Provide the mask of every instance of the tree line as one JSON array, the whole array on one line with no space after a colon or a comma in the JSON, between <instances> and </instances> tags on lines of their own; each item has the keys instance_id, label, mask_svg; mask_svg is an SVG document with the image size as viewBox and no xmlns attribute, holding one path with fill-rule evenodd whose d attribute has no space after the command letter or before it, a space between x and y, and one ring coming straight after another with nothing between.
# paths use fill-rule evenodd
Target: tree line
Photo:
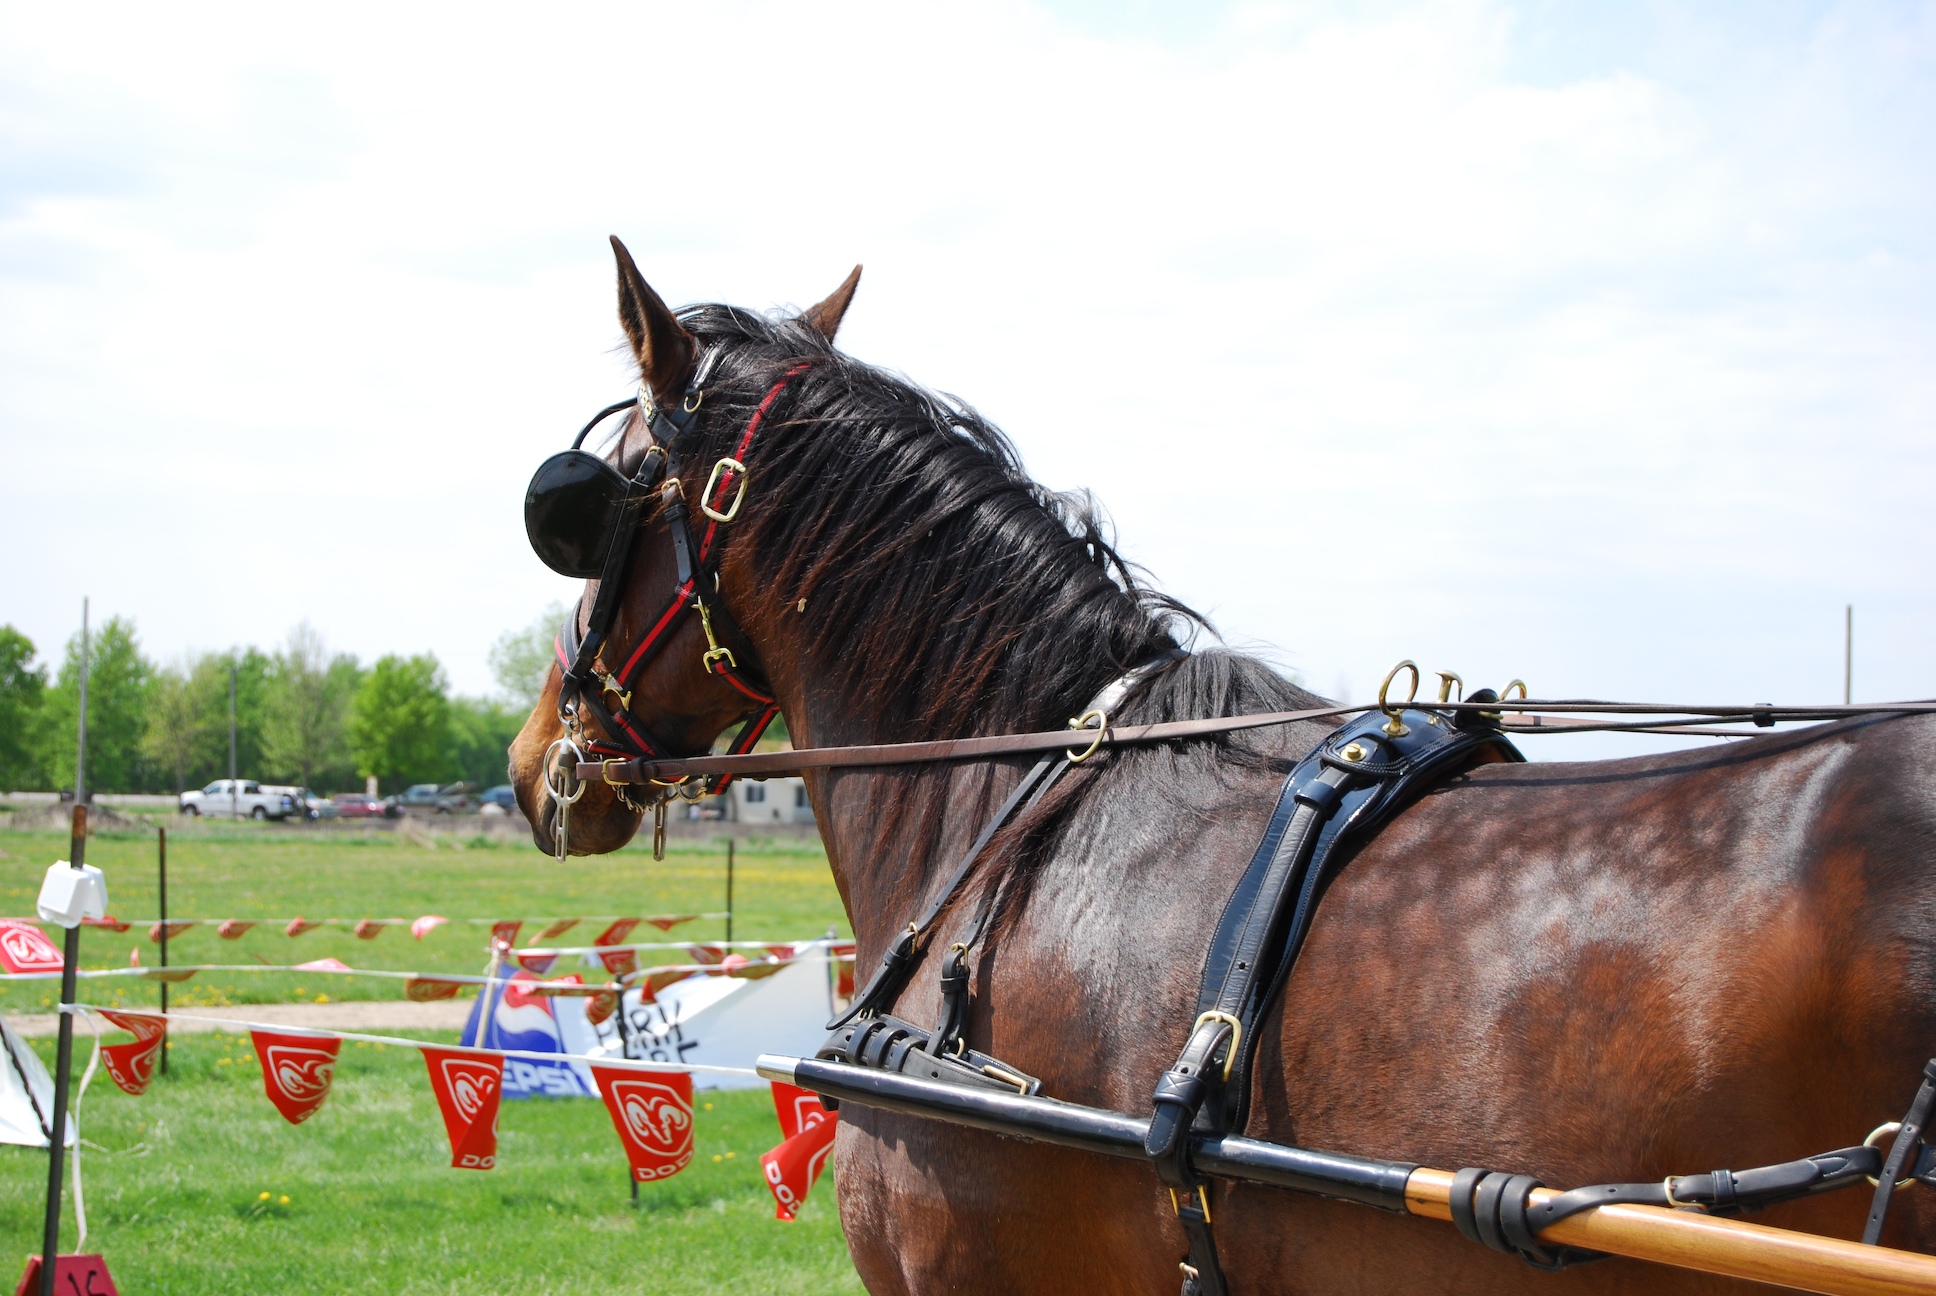
<instances>
[{"instance_id":1,"label":"tree line","mask_svg":"<svg viewBox=\"0 0 1936 1296\"><path fill-rule=\"evenodd\" d=\"M181 792L229 774L230 688L234 690L235 769L242 777L327 791L360 790L371 775L387 793L417 782L465 781L484 788L506 781L506 749L530 710L549 664L550 638L562 613L554 608L527 628L502 635L489 655L500 693L484 698L453 696L444 670L433 654L385 655L366 666L351 654L330 652L320 634L305 622L269 651L254 646L189 654L172 663L158 663L143 654L132 619L112 617L90 636L87 699L87 786L101 792ZM71 636L57 670L39 661L35 643L11 625L0 625L0 790L52 790L74 786L82 636Z\"/></svg>"}]
</instances>

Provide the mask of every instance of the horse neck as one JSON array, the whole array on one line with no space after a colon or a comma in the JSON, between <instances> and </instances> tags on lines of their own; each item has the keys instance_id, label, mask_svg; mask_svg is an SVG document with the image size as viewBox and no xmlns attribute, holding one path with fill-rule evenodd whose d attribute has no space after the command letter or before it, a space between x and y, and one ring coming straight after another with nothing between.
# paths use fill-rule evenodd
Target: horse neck
<instances>
[{"instance_id":1,"label":"horse neck","mask_svg":"<svg viewBox=\"0 0 1936 1296\"><path fill-rule=\"evenodd\" d=\"M866 949L878 949L933 899L970 841L1031 761L1025 758L1000 762L969 762L811 772L805 777L831 867L855 932ZM722 596L759 611L742 616L742 624L785 715L795 744L804 747L866 745L963 737L924 719L909 723L885 718L865 676L843 684L814 669L803 644L797 607L781 603L768 585L730 560L722 565ZM977 711L998 720L983 733L1051 725L1052 720L1014 718L997 680L983 687ZM1095 661L1106 662L1109 656L1099 646Z\"/></svg>"}]
</instances>

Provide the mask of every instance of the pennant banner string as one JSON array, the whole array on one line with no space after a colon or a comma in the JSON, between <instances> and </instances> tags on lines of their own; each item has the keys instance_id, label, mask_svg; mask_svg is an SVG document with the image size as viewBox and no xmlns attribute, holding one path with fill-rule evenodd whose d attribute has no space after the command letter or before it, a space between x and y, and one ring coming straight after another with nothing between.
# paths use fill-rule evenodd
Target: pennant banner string
<instances>
[{"instance_id":1,"label":"pennant banner string","mask_svg":"<svg viewBox=\"0 0 1936 1296\"><path fill-rule=\"evenodd\" d=\"M292 1027L288 1024L266 1023L172 1012L141 1014L176 1021L202 1022L239 1032L256 1030L276 1034L297 1034L414 1049L491 1056L552 1063L581 1062L607 1068L659 1073L701 1073L746 1076L758 1076L752 1068L626 1059L615 1057L510 1049L491 1049L441 1044L432 1041L341 1031ZM61 1012L80 1014L124 1011L91 1004L78 1003L58 1006Z\"/></svg>"}]
</instances>

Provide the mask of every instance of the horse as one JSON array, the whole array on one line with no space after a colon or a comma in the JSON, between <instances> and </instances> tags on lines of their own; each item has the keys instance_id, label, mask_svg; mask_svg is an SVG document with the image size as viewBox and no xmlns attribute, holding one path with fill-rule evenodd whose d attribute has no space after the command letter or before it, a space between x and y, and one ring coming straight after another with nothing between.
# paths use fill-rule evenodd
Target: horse
<instances>
[{"instance_id":1,"label":"horse","mask_svg":"<svg viewBox=\"0 0 1936 1296\"><path fill-rule=\"evenodd\" d=\"M1300 959L1260 1032L1245 1133L1258 1139L1433 1165L1510 1167L1560 1187L1764 1164L1850 1144L1905 1109L1936 1036L1936 728L1929 717L1863 718L1710 747L1601 762L1477 763L1414 801L1350 858L1327 889ZM1193 646L1109 719L1124 724L1321 706L1257 657L1215 646L1203 622L1119 556L1090 497L1051 492L1027 477L1009 440L971 407L845 355L833 343L859 276L799 315L763 315L719 304L669 310L615 238L621 323L652 405L671 409L708 363L694 449L672 460L680 501L699 508L708 464L733 454L755 414L766 416L744 468L745 506L720 532L711 623L686 616L637 681L629 705L669 749L696 755L757 707L702 660L720 641L767 684L800 748L984 735L1058 727L1112 679L1157 656ZM974 874L998 915L972 982L969 1045L1040 1078L1046 1096L1147 1115L1153 1085L1189 1034L1205 947L1289 769L1331 729L1317 722L1099 753L998 834ZM1168 1194L1148 1167L847 1104L836 1137L837 1205L854 1264L870 1293L1174 1291L1186 1243ZM1217 1235L1233 1292L1714 1292L1729 1282L1618 1258L1546 1275L1431 1222L1251 1184L1212 1187ZM864 969L873 966L1029 765L1014 759L809 772L806 786ZM637 644L679 580L663 506L641 516L608 645ZM561 735L558 666L511 750L510 774L540 850L556 845L545 752ZM618 789L588 780L568 824L574 854L618 850L640 829L641 806ZM1866 1201L1842 1192L1773 1207L1764 1222L1842 1237L1859 1237ZM1905 1195L1883 1241L1925 1251L1936 1241L1936 1193ZM932 1022L941 1004L931 956L898 997L897 1015ZM654 442L643 413L628 414L608 457L627 473ZM963 939L977 906L953 906L931 948Z\"/></svg>"}]
</instances>

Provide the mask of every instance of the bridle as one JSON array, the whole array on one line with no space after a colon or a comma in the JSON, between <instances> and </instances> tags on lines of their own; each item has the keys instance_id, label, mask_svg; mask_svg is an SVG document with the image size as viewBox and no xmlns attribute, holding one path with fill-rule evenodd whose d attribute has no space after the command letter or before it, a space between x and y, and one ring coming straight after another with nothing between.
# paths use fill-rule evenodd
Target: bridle
<instances>
[{"instance_id":1,"label":"bridle","mask_svg":"<svg viewBox=\"0 0 1936 1296\"><path fill-rule=\"evenodd\" d=\"M767 389L730 453L714 462L698 501L707 524L695 544L681 479L669 473L675 457L695 450L706 389L725 348L706 351L675 408L661 410L643 382L636 397L601 409L580 431L570 449L546 460L532 477L525 504L527 533L538 556L560 574L599 581L588 613L582 594L555 638L554 651L562 672L557 711L567 733L552 744L544 759L544 784L557 806L556 857L566 858L570 806L584 793L578 767L594 756L606 770L632 760L662 760L676 755L630 707L636 680L671 638L686 612L697 611L706 639L703 667L742 694L748 704L735 719L746 721L727 751L734 756L751 752L780 710L762 671L743 664L721 638L746 642L718 595L718 564L725 528L737 518L746 499L749 452L774 405L811 363L796 363ZM610 630L622 601L635 550L632 536L654 494L668 525L676 563L675 587L664 606L615 671L606 666ZM665 806L674 796L690 800L723 791L734 775L727 773L648 780L643 804L624 781L606 780L627 808L655 815L654 858L663 858ZM653 438L631 478L580 447L591 431L611 415L632 408ZM600 737L586 733L586 718L595 721Z\"/></svg>"}]
</instances>

